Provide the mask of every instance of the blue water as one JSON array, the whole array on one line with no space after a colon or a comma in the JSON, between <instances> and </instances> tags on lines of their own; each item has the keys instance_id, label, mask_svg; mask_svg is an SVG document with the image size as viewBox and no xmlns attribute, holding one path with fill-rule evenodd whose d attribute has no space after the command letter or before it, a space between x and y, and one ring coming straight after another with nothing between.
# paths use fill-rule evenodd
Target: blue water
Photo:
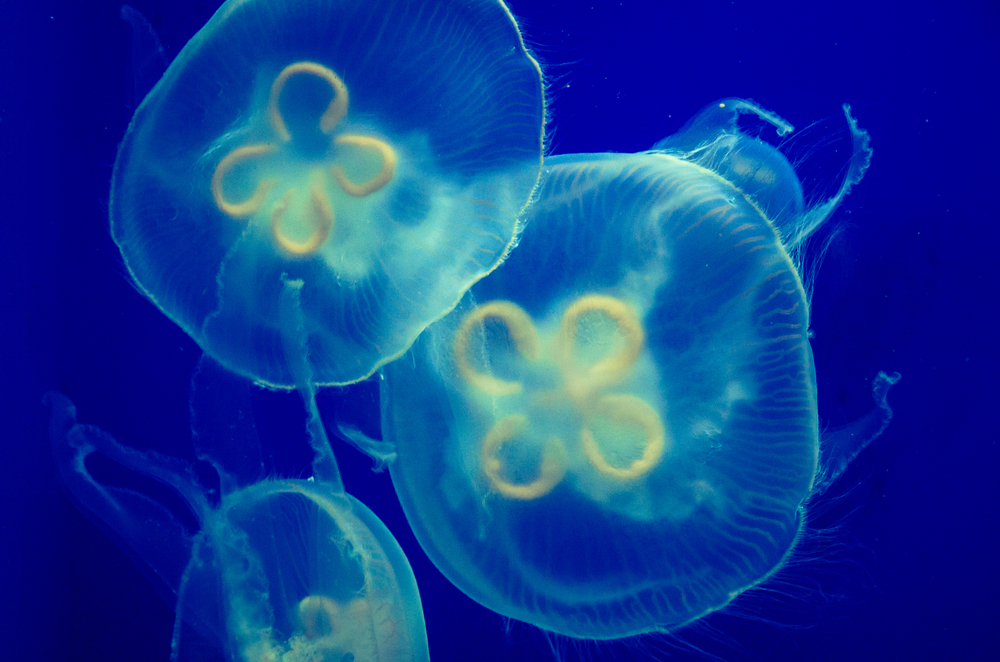
<instances>
[{"instance_id":1,"label":"blue water","mask_svg":"<svg viewBox=\"0 0 1000 662\"><path fill-rule=\"evenodd\" d=\"M840 105L846 101L872 138L873 164L830 224L840 228L815 279L812 322L821 422L836 428L870 409L869 381L880 369L904 375L890 395L896 418L817 507L813 529L791 567L774 582L678 636L596 645L551 641L534 628L503 619L466 598L436 571L411 535L386 473L373 474L368 459L342 443L335 446L347 490L371 508L397 537L417 574L433 660L553 660L553 647L567 660L992 660L1000 648L1000 515L1000 437L994 428L1000 365L996 329L997 162L993 134L998 97L1000 9L994 1L947 5L846 2L819 6L797 2L635 2L522 0L509 2L549 79L551 153L640 151L675 131L706 103L727 96L751 98L805 131L793 146L807 190L820 197L836 189L848 146ZM62 492L48 444L44 391L61 390L77 404L81 418L138 447L190 456L186 393L198 346L131 287L107 226L109 179L117 145L136 105L130 35L116 1L3 3L0 43L0 173L5 199L1 400L5 423L0 462L0 658L30 660L166 660L174 615L124 552L72 505ZM133 6L149 18L171 58L216 9L216 2L136 1ZM344 412L373 406L370 388L342 394ZM303 459L275 457L276 465L300 472Z\"/></svg>"}]
</instances>

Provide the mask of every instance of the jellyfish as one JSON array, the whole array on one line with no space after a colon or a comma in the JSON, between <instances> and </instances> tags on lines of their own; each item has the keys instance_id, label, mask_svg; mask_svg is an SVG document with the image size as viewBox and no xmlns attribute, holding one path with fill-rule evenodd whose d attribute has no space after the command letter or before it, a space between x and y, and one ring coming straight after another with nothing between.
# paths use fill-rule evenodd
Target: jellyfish
<instances>
[{"instance_id":1,"label":"jellyfish","mask_svg":"<svg viewBox=\"0 0 1000 662\"><path fill-rule=\"evenodd\" d=\"M393 535L365 505L345 492L320 451L310 479L265 477L249 396L250 383L203 358L191 386L192 427L197 458L211 465L218 474L218 487L204 478L205 472L178 459L124 447L102 430L76 422L76 409L66 396L49 394L53 446L65 486L78 505L138 560L153 584L176 610L171 660L198 659L207 647L223 652L227 658L249 662L375 662L379 660L428 661L423 614L413 571ZM329 447L325 437L313 440L315 448ZM314 433L323 427L310 420Z\"/></svg>"},{"instance_id":2,"label":"jellyfish","mask_svg":"<svg viewBox=\"0 0 1000 662\"><path fill-rule=\"evenodd\" d=\"M317 384L346 384L361 380L406 349L426 325L451 310L471 284L495 268L511 248L523 213L540 176L545 106L540 68L525 47L513 17L501 0L425 3L355 0L228 0L182 50L136 112L118 152L113 175L110 209L111 232L136 287L225 367L267 385L290 388L295 382L284 351L289 323L279 305L286 281L300 281L304 350Z\"/></svg>"},{"instance_id":3,"label":"jellyfish","mask_svg":"<svg viewBox=\"0 0 1000 662\"><path fill-rule=\"evenodd\" d=\"M778 149L738 128L744 114L785 134L792 126L749 101L728 99L711 106L648 153L563 155L547 159L538 200L531 208L519 247L501 267L473 286L453 312L427 329L404 358L383 367L383 435L398 454L389 471L417 540L443 574L472 599L503 615L573 638L608 639L675 630L719 609L781 568L802 534L805 507L888 422L887 389L899 376L881 374L874 382L875 409L850 429L820 442L815 372L809 340L809 299L801 275L800 247L862 176L870 159L869 139L844 106L854 145L843 184L828 201L807 206L795 172Z\"/></svg>"}]
</instances>

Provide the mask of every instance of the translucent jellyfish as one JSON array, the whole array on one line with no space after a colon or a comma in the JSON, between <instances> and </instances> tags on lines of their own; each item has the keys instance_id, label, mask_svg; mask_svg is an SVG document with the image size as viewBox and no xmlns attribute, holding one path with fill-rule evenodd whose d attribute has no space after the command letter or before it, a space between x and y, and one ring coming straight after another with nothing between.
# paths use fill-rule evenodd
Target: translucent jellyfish
<instances>
[{"instance_id":1,"label":"translucent jellyfish","mask_svg":"<svg viewBox=\"0 0 1000 662\"><path fill-rule=\"evenodd\" d=\"M285 280L302 281L301 303L305 348L317 384L342 384L358 381L404 351L427 324L450 311L471 284L494 269L512 246L522 212L537 184L541 166L544 102L540 68L526 50L513 18L501 0L395 3L366 0L228 0L183 49L136 112L117 156L111 194L111 232L139 289L223 365L260 382L285 387L293 385L284 350L286 328L278 303Z\"/></svg>"},{"instance_id":2,"label":"translucent jellyfish","mask_svg":"<svg viewBox=\"0 0 1000 662\"><path fill-rule=\"evenodd\" d=\"M249 382L203 360L192 387L192 419L196 453L218 470L219 488L206 487L194 467L176 459L124 447L98 428L76 423L75 406L62 395L50 394L53 445L66 488L80 507L136 557L155 587L177 609L171 659L202 659L206 647L225 652L226 658L257 662L375 662L381 660L427 661L428 651L422 608L412 570L393 536L370 510L342 490L333 465L319 453L311 479L266 478L249 403ZM312 417L309 425L321 434L322 426ZM322 436L314 445L320 449L328 441Z\"/></svg>"},{"instance_id":3,"label":"translucent jellyfish","mask_svg":"<svg viewBox=\"0 0 1000 662\"><path fill-rule=\"evenodd\" d=\"M814 367L809 341L809 302L794 255L804 239L821 224L868 166L868 138L846 110L854 145L843 186L829 201L807 209L795 172L777 149L740 131L736 119L747 113L787 133L792 127L748 102L728 99L703 111L679 133L648 153L567 155L547 159L539 199L531 208L520 244L503 266L475 285L454 312L428 328L406 357L383 368L383 434L399 454L390 471L409 522L432 561L463 592L494 611L571 637L605 639L676 629L722 607L781 568L801 534L805 502L832 480L889 419L884 395L897 376L876 379L874 413L825 443L822 464Z\"/></svg>"}]
</instances>

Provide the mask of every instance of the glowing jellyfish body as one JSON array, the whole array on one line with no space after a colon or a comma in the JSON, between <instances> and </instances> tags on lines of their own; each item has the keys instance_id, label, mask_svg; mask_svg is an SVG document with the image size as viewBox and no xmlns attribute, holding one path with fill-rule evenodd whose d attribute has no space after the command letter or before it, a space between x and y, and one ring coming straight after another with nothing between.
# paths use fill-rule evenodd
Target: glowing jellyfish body
<instances>
[{"instance_id":1,"label":"glowing jellyfish body","mask_svg":"<svg viewBox=\"0 0 1000 662\"><path fill-rule=\"evenodd\" d=\"M204 361L193 384L192 409L195 451L219 472L221 490L205 488L192 467L179 460L124 447L98 428L77 424L74 405L62 395L50 394L53 445L67 491L93 519L139 558L150 581L177 610L171 660L201 659L206 646L225 652L226 658L251 662L375 662L381 660L426 661L428 656L423 614L413 573L395 538L369 509L339 488L339 478L326 480L318 463L312 479L260 479L264 472L249 404L248 382Z\"/></svg>"},{"instance_id":2,"label":"glowing jellyfish body","mask_svg":"<svg viewBox=\"0 0 1000 662\"><path fill-rule=\"evenodd\" d=\"M540 169L544 108L540 69L526 51L513 18L500 0L428 3L352 0L228 1L188 43L138 109L118 153L112 186L111 229L131 274L143 292L217 360L234 371L270 385L293 386L285 352L286 335L305 335L305 349L316 384L356 382L404 351L426 325L449 310L471 284L493 269L511 247L522 211L536 185ZM288 280L302 282L298 328L280 310L281 291Z\"/></svg>"},{"instance_id":3,"label":"glowing jellyfish body","mask_svg":"<svg viewBox=\"0 0 1000 662\"><path fill-rule=\"evenodd\" d=\"M478 283L453 313L428 328L405 358L384 367L383 434L397 446L392 479L417 538L439 569L471 598L502 614L574 637L604 639L675 629L721 607L780 568L800 534L804 502L821 483L816 388L809 338L809 302L790 252L825 218L868 165L867 135L850 120L855 150L843 187L827 204L806 210L795 174L778 150L738 131L738 114L752 113L785 131L792 127L748 102L730 100L707 109L655 152L632 155L569 155L547 159L538 201L531 207L521 243L502 267ZM863 444L858 435L838 455L840 468Z\"/></svg>"}]
</instances>

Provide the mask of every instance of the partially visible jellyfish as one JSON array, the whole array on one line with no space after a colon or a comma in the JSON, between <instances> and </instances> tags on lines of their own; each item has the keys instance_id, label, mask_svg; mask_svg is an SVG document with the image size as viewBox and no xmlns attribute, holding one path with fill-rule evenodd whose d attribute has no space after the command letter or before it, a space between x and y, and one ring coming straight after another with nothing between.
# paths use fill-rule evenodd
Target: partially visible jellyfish
<instances>
[{"instance_id":1,"label":"partially visible jellyfish","mask_svg":"<svg viewBox=\"0 0 1000 662\"><path fill-rule=\"evenodd\" d=\"M77 423L75 407L64 395L50 394L52 441L64 483L74 500L141 562L149 579L176 609L171 660L194 659L209 646L225 653L226 658L254 662L376 662L382 660L428 661L423 614L414 575L396 540L373 512L341 489L339 477L328 473L333 466L320 456L311 479L266 478L249 403L249 382L204 359L192 386L192 424L196 453L218 470L220 489L205 488L194 467L176 459L124 447L100 429ZM313 440L315 448L329 447L325 437ZM310 427L321 432L323 427L311 417Z\"/></svg>"},{"instance_id":2,"label":"partially visible jellyfish","mask_svg":"<svg viewBox=\"0 0 1000 662\"><path fill-rule=\"evenodd\" d=\"M406 349L424 327L453 308L471 284L495 268L513 245L523 210L537 185L540 172L545 108L540 68L525 47L513 17L501 0L475 0L420 3L361 0L228 0L183 49L136 112L117 156L111 192L111 230L129 271L141 291L223 365L258 382L286 388L295 384L283 351L288 324L278 304L286 280L300 281L305 353L317 384L344 384L361 380Z\"/></svg>"},{"instance_id":3,"label":"partially visible jellyfish","mask_svg":"<svg viewBox=\"0 0 1000 662\"><path fill-rule=\"evenodd\" d=\"M415 536L438 568L469 597L497 612L573 638L607 639L674 630L724 606L780 569L801 535L806 501L829 483L889 419L885 395L897 375L876 378L874 413L829 441L821 457L815 373L809 341L809 301L793 254L861 177L871 156L867 137L845 108L854 146L842 187L828 202L807 208L795 172L778 150L738 129L738 116L750 113L787 134L791 126L749 102L733 99L711 106L679 132L649 153L567 155L547 159L538 201L531 208L520 244L503 266L475 285L453 313L429 327L404 358L383 368L383 435L399 454L390 473Z\"/></svg>"}]
</instances>

